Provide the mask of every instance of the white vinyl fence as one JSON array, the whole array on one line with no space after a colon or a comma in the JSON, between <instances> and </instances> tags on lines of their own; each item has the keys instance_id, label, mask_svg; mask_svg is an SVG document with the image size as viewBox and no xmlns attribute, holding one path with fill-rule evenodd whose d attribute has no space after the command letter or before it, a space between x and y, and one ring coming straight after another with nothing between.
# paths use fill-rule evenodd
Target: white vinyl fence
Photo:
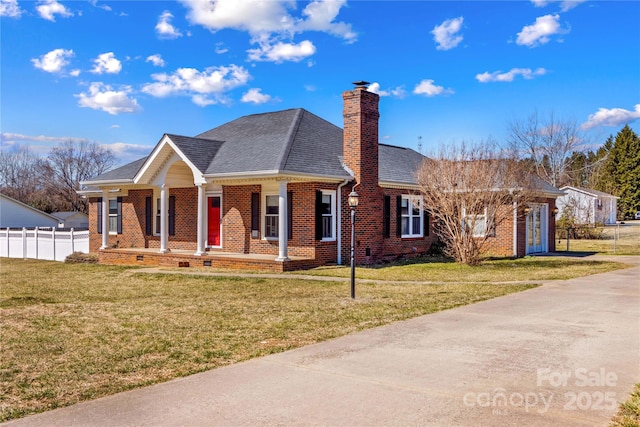
<instances>
[{"instance_id":1,"label":"white vinyl fence","mask_svg":"<svg viewBox=\"0 0 640 427\"><path fill-rule=\"evenodd\" d=\"M89 253L89 230L77 231L71 229L68 231L61 231L54 228L16 229L7 229L0 229L0 257L41 259L46 260L64 261L66 257L74 252L78 252Z\"/></svg>"}]
</instances>

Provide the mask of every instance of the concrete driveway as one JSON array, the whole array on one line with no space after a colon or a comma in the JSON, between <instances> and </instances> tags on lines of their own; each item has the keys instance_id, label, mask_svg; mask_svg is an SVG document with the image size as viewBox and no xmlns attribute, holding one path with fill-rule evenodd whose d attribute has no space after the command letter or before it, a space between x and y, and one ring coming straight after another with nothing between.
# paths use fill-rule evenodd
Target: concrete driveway
<instances>
[{"instance_id":1,"label":"concrete driveway","mask_svg":"<svg viewBox=\"0 0 640 427\"><path fill-rule=\"evenodd\" d=\"M628 269L559 282L550 282L539 288L366 331L319 344L96 400L10 422L11 426L244 426L265 425L380 426L434 425L441 426L541 426L605 426L640 378L640 266ZM638 264L640 256L629 260Z\"/></svg>"}]
</instances>

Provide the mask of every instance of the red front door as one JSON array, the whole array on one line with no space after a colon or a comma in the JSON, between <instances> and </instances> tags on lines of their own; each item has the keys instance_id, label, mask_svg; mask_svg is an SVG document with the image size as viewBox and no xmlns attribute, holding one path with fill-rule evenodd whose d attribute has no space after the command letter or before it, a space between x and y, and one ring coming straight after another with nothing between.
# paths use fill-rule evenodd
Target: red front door
<instances>
[{"instance_id":1,"label":"red front door","mask_svg":"<svg viewBox=\"0 0 640 427\"><path fill-rule=\"evenodd\" d=\"M220 246L220 218L221 200L220 196L213 196L207 198L208 214L208 227L207 242L208 246Z\"/></svg>"}]
</instances>

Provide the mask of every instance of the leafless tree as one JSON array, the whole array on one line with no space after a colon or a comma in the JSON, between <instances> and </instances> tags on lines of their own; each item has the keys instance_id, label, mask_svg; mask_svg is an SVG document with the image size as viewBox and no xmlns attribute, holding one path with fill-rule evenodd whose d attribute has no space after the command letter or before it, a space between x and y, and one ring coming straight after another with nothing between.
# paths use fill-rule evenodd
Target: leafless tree
<instances>
[{"instance_id":1,"label":"leafless tree","mask_svg":"<svg viewBox=\"0 0 640 427\"><path fill-rule=\"evenodd\" d=\"M530 174L523 170L521 163L503 151L499 150L494 142L490 141L472 145L465 144L446 146L442 146L439 151L423 162L417 177L425 204L433 220L435 232L445 245L445 252L458 262L477 266L486 252L488 242L495 234L496 228L506 220L513 217L513 202L525 203L533 198L535 191L535 183Z\"/></svg>"},{"instance_id":2,"label":"leafless tree","mask_svg":"<svg viewBox=\"0 0 640 427\"><path fill-rule=\"evenodd\" d=\"M87 212L87 202L78 195L76 191L81 189L81 182L105 172L115 164L115 157L111 151L94 142L80 141L65 141L51 150L47 159L48 189L52 194L60 198L65 210Z\"/></svg>"},{"instance_id":3,"label":"leafless tree","mask_svg":"<svg viewBox=\"0 0 640 427\"><path fill-rule=\"evenodd\" d=\"M46 192L44 183L45 181L44 172L46 168L46 163L42 158L30 151L28 147L18 147L13 149L0 151L0 191L4 194L17 200L41 210L51 212L55 207Z\"/></svg>"},{"instance_id":4,"label":"leafless tree","mask_svg":"<svg viewBox=\"0 0 640 427\"><path fill-rule=\"evenodd\" d=\"M570 163L571 154L576 151L580 151L585 145L584 135L576 121L572 119L560 119L552 112L546 116L542 116L536 111L524 119L513 119L508 124L508 142L513 153L521 158L529 160L529 164L538 177L556 187L563 185Z\"/></svg>"}]
</instances>

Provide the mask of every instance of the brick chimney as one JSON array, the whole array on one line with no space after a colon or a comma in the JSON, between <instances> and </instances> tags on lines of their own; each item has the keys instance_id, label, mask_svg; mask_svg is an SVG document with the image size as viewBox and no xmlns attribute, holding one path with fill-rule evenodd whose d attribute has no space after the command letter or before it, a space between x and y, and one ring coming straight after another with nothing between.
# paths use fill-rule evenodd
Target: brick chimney
<instances>
[{"instance_id":1,"label":"brick chimney","mask_svg":"<svg viewBox=\"0 0 640 427\"><path fill-rule=\"evenodd\" d=\"M355 258L357 264L366 264L373 263L381 259L383 255L383 211L384 199L382 189L378 186L379 160L378 128L379 114L378 106L380 97L376 94L366 90L369 83L361 81L354 83L355 89L343 92L344 107L343 112L344 125L343 132L343 156L345 165L354 173L355 180L354 187L359 196L359 204L356 210L356 243ZM344 224L349 224L348 216L349 206L344 202L346 208L343 212ZM342 227L343 232L350 232L350 226ZM345 242L349 242L350 236L343 234ZM352 190L346 186L344 196ZM343 245L344 249L349 249L348 245Z\"/></svg>"},{"instance_id":2,"label":"brick chimney","mask_svg":"<svg viewBox=\"0 0 640 427\"><path fill-rule=\"evenodd\" d=\"M345 165L354 172L357 183L363 185L372 185L377 186L378 182L378 129L379 113L378 109L379 95L367 91L367 82L360 81L353 84L357 86L352 90L343 92L344 107L343 112L344 125L343 152Z\"/></svg>"}]
</instances>

